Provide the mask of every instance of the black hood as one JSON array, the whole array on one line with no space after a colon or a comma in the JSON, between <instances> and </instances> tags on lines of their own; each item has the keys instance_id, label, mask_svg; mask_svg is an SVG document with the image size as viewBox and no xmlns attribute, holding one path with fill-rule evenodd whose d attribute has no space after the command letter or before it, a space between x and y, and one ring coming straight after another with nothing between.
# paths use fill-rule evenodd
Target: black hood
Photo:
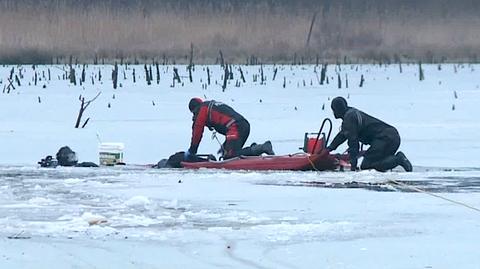
<instances>
[{"instance_id":1,"label":"black hood","mask_svg":"<svg viewBox=\"0 0 480 269\"><path fill-rule=\"evenodd\" d=\"M198 110L203 102L204 101L200 98L197 97L193 98L189 101L189 109L192 113L196 114L197 111L198 113Z\"/></svg>"},{"instance_id":2,"label":"black hood","mask_svg":"<svg viewBox=\"0 0 480 269\"><path fill-rule=\"evenodd\" d=\"M337 97L332 100L331 105L332 110L336 119L342 118L343 120L343 117L348 109L348 105L346 100L342 97Z\"/></svg>"}]
</instances>

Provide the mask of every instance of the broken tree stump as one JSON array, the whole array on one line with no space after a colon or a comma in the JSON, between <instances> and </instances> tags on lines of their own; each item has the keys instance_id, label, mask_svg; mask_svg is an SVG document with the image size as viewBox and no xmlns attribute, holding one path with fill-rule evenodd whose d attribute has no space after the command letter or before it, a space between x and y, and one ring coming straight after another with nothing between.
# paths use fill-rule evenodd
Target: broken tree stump
<instances>
[{"instance_id":1,"label":"broken tree stump","mask_svg":"<svg viewBox=\"0 0 480 269\"><path fill-rule=\"evenodd\" d=\"M79 100L81 103L80 109L79 111L75 125L75 128L79 128L80 126L81 119L85 111L92 102L96 100L101 93L100 91L94 98L88 101L85 101L85 97L79 96ZM84 128L89 120L91 118L88 118L84 123L82 126L82 128Z\"/></svg>"}]
</instances>

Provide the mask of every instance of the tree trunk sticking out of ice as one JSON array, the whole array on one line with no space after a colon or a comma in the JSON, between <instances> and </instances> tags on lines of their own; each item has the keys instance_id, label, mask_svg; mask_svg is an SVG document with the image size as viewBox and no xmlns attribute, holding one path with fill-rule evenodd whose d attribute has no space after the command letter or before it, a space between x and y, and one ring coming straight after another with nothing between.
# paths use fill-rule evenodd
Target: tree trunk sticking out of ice
<instances>
[{"instance_id":1,"label":"tree trunk sticking out of ice","mask_svg":"<svg viewBox=\"0 0 480 269\"><path fill-rule=\"evenodd\" d=\"M208 66L206 70L207 74L207 82L209 86L211 82L210 73L209 67Z\"/></svg>"},{"instance_id":2,"label":"tree trunk sticking out of ice","mask_svg":"<svg viewBox=\"0 0 480 269\"><path fill-rule=\"evenodd\" d=\"M323 65L322 66L321 72L320 85L323 85L325 81L326 77L327 68L327 64L325 64Z\"/></svg>"},{"instance_id":3,"label":"tree trunk sticking out of ice","mask_svg":"<svg viewBox=\"0 0 480 269\"><path fill-rule=\"evenodd\" d=\"M82 71L81 78L82 83L84 83L86 78L85 65L84 63Z\"/></svg>"},{"instance_id":4,"label":"tree trunk sticking out of ice","mask_svg":"<svg viewBox=\"0 0 480 269\"><path fill-rule=\"evenodd\" d=\"M181 83L181 81L180 77L178 73L178 70L175 66L173 69L173 80L172 84L173 83L171 87L175 87L175 81L177 80L178 83Z\"/></svg>"},{"instance_id":5,"label":"tree trunk sticking out of ice","mask_svg":"<svg viewBox=\"0 0 480 269\"><path fill-rule=\"evenodd\" d=\"M149 75L149 71L147 66L145 63L144 68L145 72L145 76L147 84L147 85L151 85L150 77Z\"/></svg>"},{"instance_id":6,"label":"tree trunk sticking out of ice","mask_svg":"<svg viewBox=\"0 0 480 269\"><path fill-rule=\"evenodd\" d=\"M155 64L156 68L157 82L158 85L160 82L160 77L159 64L157 61Z\"/></svg>"},{"instance_id":7,"label":"tree trunk sticking out of ice","mask_svg":"<svg viewBox=\"0 0 480 269\"><path fill-rule=\"evenodd\" d=\"M223 65L225 66L224 69L224 79L222 87L222 91L226 91L225 90L227 86L227 82L229 74L228 66L227 64Z\"/></svg>"},{"instance_id":8,"label":"tree trunk sticking out of ice","mask_svg":"<svg viewBox=\"0 0 480 269\"><path fill-rule=\"evenodd\" d=\"M265 79L263 69L263 65L261 65L260 69L261 81L260 85L264 85Z\"/></svg>"},{"instance_id":9,"label":"tree trunk sticking out of ice","mask_svg":"<svg viewBox=\"0 0 480 269\"><path fill-rule=\"evenodd\" d=\"M149 70L148 71L150 83L149 86L153 80L152 65L149 65Z\"/></svg>"},{"instance_id":10,"label":"tree trunk sticking out of ice","mask_svg":"<svg viewBox=\"0 0 480 269\"><path fill-rule=\"evenodd\" d=\"M113 88L115 89L117 88L118 76L118 66L116 62L115 61L113 72L112 70L112 74Z\"/></svg>"},{"instance_id":11,"label":"tree trunk sticking out of ice","mask_svg":"<svg viewBox=\"0 0 480 269\"><path fill-rule=\"evenodd\" d=\"M191 43L191 47L189 61L189 66L188 64L187 69L189 73L189 77L190 83L194 83L193 82L192 70L194 66L193 61L193 43Z\"/></svg>"},{"instance_id":12,"label":"tree trunk sticking out of ice","mask_svg":"<svg viewBox=\"0 0 480 269\"><path fill-rule=\"evenodd\" d=\"M243 71L242 71L241 67L239 67L239 71L241 76L241 81L242 79L243 83L247 83L246 82Z\"/></svg>"},{"instance_id":13,"label":"tree trunk sticking out of ice","mask_svg":"<svg viewBox=\"0 0 480 269\"><path fill-rule=\"evenodd\" d=\"M419 80L422 81L425 79L424 74L423 67L422 69L421 62L419 62Z\"/></svg>"},{"instance_id":14,"label":"tree trunk sticking out of ice","mask_svg":"<svg viewBox=\"0 0 480 269\"><path fill-rule=\"evenodd\" d=\"M233 68L232 65L230 65L229 70L229 79L232 80L234 79L233 74L233 70L232 72Z\"/></svg>"},{"instance_id":15,"label":"tree trunk sticking out of ice","mask_svg":"<svg viewBox=\"0 0 480 269\"><path fill-rule=\"evenodd\" d=\"M70 67L70 72L69 76L70 82L71 83L75 85L76 85L76 79L75 70L71 65Z\"/></svg>"},{"instance_id":16,"label":"tree trunk sticking out of ice","mask_svg":"<svg viewBox=\"0 0 480 269\"><path fill-rule=\"evenodd\" d=\"M365 80L364 79L363 73L361 76L359 87L363 87L363 84Z\"/></svg>"},{"instance_id":17,"label":"tree trunk sticking out of ice","mask_svg":"<svg viewBox=\"0 0 480 269\"><path fill-rule=\"evenodd\" d=\"M83 115L84 112L93 101L96 100L101 93L100 91L94 98L88 101L85 101L85 98L80 95L79 98L81 104L78 116L76 121L75 128L79 128L80 126L81 119ZM82 128L84 128L88 122L89 118L88 118L82 126Z\"/></svg>"}]
</instances>

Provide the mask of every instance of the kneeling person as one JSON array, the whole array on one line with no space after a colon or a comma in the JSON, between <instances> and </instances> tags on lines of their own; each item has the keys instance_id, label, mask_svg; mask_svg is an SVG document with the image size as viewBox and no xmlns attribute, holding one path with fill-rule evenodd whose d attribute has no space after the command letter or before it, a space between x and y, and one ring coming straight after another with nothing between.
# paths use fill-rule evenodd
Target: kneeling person
<instances>
[{"instance_id":1,"label":"kneeling person","mask_svg":"<svg viewBox=\"0 0 480 269\"><path fill-rule=\"evenodd\" d=\"M343 120L341 130L326 149L330 151L334 150L348 139L348 150L351 161L351 169L356 171L359 151L359 141L370 146L364 156L361 166L361 170L372 169L383 172L394 168L399 165L403 167L408 172L412 172L412 165L403 153L400 151L396 153L400 145L400 137L398 131L392 126L357 109L347 105L347 101L341 97L337 97L332 100L331 105L335 118Z\"/></svg>"},{"instance_id":2,"label":"kneeling person","mask_svg":"<svg viewBox=\"0 0 480 269\"><path fill-rule=\"evenodd\" d=\"M189 103L189 109L193 114L192 136L190 148L185 153L185 159L189 160L196 154L203 135L204 127L208 127L211 131L215 131L225 136L226 140L223 144L223 158L226 159L242 155L245 156L257 156L263 153L270 155L274 154L270 140L262 144L252 144L252 146L244 148L243 147L250 133L250 124L245 118L226 104L214 100L204 101L199 98L192 98Z\"/></svg>"}]
</instances>

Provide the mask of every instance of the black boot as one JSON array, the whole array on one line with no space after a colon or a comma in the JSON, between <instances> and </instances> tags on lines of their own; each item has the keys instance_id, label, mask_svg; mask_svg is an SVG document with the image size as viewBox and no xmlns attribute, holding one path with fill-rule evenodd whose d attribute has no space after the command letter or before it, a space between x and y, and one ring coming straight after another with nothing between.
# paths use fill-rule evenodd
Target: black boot
<instances>
[{"instance_id":1,"label":"black boot","mask_svg":"<svg viewBox=\"0 0 480 269\"><path fill-rule=\"evenodd\" d=\"M250 154L248 155L253 156L260 156L263 152L264 154L264 144L260 144L252 143L252 145L248 148L246 148L248 153L248 150Z\"/></svg>"},{"instance_id":2,"label":"black boot","mask_svg":"<svg viewBox=\"0 0 480 269\"><path fill-rule=\"evenodd\" d=\"M249 156L259 156L264 153L268 155L274 155L274 151L273 151L271 142L269 141L264 142L266 143L260 144L252 143L250 147L248 147L241 149L238 153L238 155Z\"/></svg>"},{"instance_id":3,"label":"black boot","mask_svg":"<svg viewBox=\"0 0 480 269\"><path fill-rule=\"evenodd\" d=\"M399 151L400 152L397 152L395 156L397 157L398 164L403 167L406 172L412 172L413 168L412 165L403 152Z\"/></svg>"},{"instance_id":4,"label":"black boot","mask_svg":"<svg viewBox=\"0 0 480 269\"><path fill-rule=\"evenodd\" d=\"M264 153L268 155L275 155L271 142L272 141L266 141L266 142L262 144L262 148L263 152Z\"/></svg>"}]
</instances>

